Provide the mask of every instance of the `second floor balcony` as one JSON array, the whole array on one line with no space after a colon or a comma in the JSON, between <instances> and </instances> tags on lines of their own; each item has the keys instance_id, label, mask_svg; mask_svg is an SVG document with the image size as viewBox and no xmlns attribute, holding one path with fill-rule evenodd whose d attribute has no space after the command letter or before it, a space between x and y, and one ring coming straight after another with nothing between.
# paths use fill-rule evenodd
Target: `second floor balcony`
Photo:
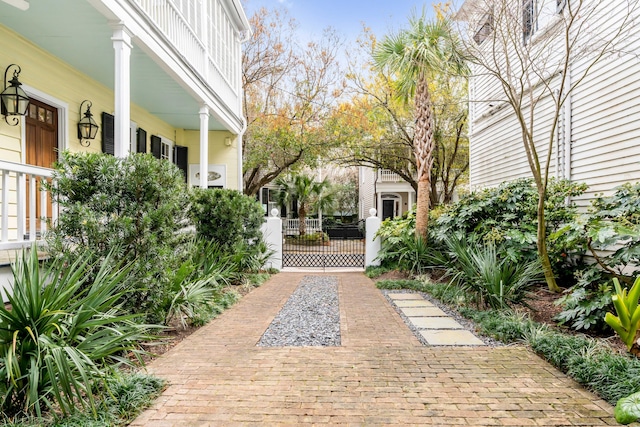
<instances>
[{"instance_id":1,"label":"second floor balcony","mask_svg":"<svg viewBox=\"0 0 640 427\"><path fill-rule=\"evenodd\" d=\"M17 46L6 46L3 67L11 63L20 63L24 69L22 80L28 82L35 74L28 72L38 66L40 71L46 69L48 61L60 61L70 66L69 86L74 87L72 73L79 72L90 81L110 89L116 94L114 110L118 117L119 107L129 102L142 108L174 127L182 129L201 129L200 108L206 107L211 118L208 125L208 130L227 130L235 134L241 133L243 126L241 103L241 44L250 33L249 23L239 0L55 0L57 1L0 2L0 27L4 26L43 51L45 55L39 56L37 62L29 63L19 57L23 51Z\"/></svg>"}]
</instances>

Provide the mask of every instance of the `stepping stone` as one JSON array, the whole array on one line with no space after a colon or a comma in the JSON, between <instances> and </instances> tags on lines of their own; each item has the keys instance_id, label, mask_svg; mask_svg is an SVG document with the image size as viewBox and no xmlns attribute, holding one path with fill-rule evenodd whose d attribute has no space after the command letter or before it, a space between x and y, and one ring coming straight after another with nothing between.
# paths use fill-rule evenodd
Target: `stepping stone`
<instances>
[{"instance_id":1,"label":"stepping stone","mask_svg":"<svg viewBox=\"0 0 640 427\"><path fill-rule=\"evenodd\" d=\"M395 301L396 300L422 300L424 299L421 294L411 293L390 293L389 292L388 297Z\"/></svg>"},{"instance_id":2,"label":"stepping stone","mask_svg":"<svg viewBox=\"0 0 640 427\"><path fill-rule=\"evenodd\" d=\"M430 302L423 299L424 300L402 300L394 301L394 302L397 306L401 308L406 307L433 307L434 305Z\"/></svg>"},{"instance_id":3,"label":"stepping stone","mask_svg":"<svg viewBox=\"0 0 640 427\"><path fill-rule=\"evenodd\" d=\"M401 307L401 310L404 315L408 317L445 317L448 315L437 307L433 306L425 306L423 307Z\"/></svg>"},{"instance_id":4,"label":"stepping stone","mask_svg":"<svg viewBox=\"0 0 640 427\"><path fill-rule=\"evenodd\" d=\"M414 326L419 329L464 329L464 327L451 317L409 317L409 319Z\"/></svg>"},{"instance_id":5,"label":"stepping stone","mask_svg":"<svg viewBox=\"0 0 640 427\"><path fill-rule=\"evenodd\" d=\"M485 346L483 342L470 332L466 330L424 330L419 333L424 337L428 344L436 346L469 345L470 346Z\"/></svg>"}]
</instances>

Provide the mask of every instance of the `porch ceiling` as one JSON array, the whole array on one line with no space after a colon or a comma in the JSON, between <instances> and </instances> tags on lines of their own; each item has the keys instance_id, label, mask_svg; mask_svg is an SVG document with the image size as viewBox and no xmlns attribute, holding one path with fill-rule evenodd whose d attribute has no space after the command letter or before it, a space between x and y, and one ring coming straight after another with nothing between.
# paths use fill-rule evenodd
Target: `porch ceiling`
<instances>
[{"instance_id":1,"label":"porch ceiling","mask_svg":"<svg viewBox=\"0 0 640 427\"><path fill-rule=\"evenodd\" d=\"M31 0L27 11L22 11L0 0L0 23L18 33L30 41L112 90L114 86L114 51L111 39L112 31L106 18L87 1L73 0ZM199 102L188 93L149 56L139 47L134 38L131 59L131 101L175 127L187 129L199 129L200 125L198 112L200 107ZM212 115L209 121L209 130L225 130L225 126Z\"/></svg>"}]
</instances>

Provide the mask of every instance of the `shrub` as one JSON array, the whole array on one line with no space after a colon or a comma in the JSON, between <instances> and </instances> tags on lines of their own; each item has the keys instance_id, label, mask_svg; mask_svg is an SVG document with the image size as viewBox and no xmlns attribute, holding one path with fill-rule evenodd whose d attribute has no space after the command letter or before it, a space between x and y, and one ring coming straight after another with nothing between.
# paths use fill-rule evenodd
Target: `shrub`
<instances>
[{"instance_id":1,"label":"shrub","mask_svg":"<svg viewBox=\"0 0 640 427\"><path fill-rule=\"evenodd\" d=\"M122 260L134 260L130 273L134 278L131 291L124 295L125 307L133 312L148 313L148 319L159 323L165 316L157 310L166 296L169 284L166 267L175 265L185 234L182 230L188 225L186 214L188 202L187 191L180 169L169 162L157 159L147 154L133 154L124 158L92 153L62 153L55 166L54 181L51 191L61 207L61 213L56 226L46 235L51 253L72 259L84 248L92 249L101 259L106 259L106 254L111 253L110 259L116 263Z\"/></svg>"},{"instance_id":2,"label":"shrub","mask_svg":"<svg viewBox=\"0 0 640 427\"><path fill-rule=\"evenodd\" d=\"M195 188L192 194L192 204L191 215L196 225L197 234L201 239L215 241L224 251L229 251L239 244L249 244L260 239L261 235L261 226L264 220L264 213L259 202L234 190L222 189L205 189Z\"/></svg>"},{"instance_id":3,"label":"shrub","mask_svg":"<svg viewBox=\"0 0 640 427\"><path fill-rule=\"evenodd\" d=\"M500 252L501 256L510 258L513 262L524 262L537 259L536 237L537 223L536 207L538 195L531 179L519 179L499 186L471 194L450 206L431 224L430 236L437 241L443 242L446 238L455 235L475 236L479 240L495 243ZM575 218L576 214L575 204L567 205L565 201L567 197L581 195L586 189L586 185L564 181L552 180L549 185L545 205L545 213L547 229L547 242L550 259L555 273L567 280L571 280L571 272L580 264L586 241L583 235L565 232L565 226Z\"/></svg>"},{"instance_id":4,"label":"shrub","mask_svg":"<svg viewBox=\"0 0 640 427\"><path fill-rule=\"evenodd\" d=\"M577 273L579 278L578 282L574 287L570 289L566 295L556 301L556 304L564 308L554 319L561 325L565 325L573 329L588 331L595 333L601 333L609 330L604 320L606 312L612 310L612 303L611 299L612 289L608 284L602 284L594 289L593 283L604 280L602 272L597 268L591 268Z\"/></svg>"},{"instance_id":5,"label":"shrub","mask_svg":"<svg viewBox=\"0 0 640 427\"><path fill-rule=\"evenodd\" d=\"M4 414L33 413L40 415L43 407L57 408L64 414L73 413L78 404L95 408L93 382L106 376L111 364L132 363L124 357L124 352L138 352L138 342L149 338L147 326L134 323L132 315L123 315L118 301L127 288L126 278L130 271L130 266L114 270L109 254L100 265L92 264L93 255L87 251L79 251L77 259L71 265L62 260L55 260L41 269L35 246L28 255L24 252L13 267L14 293L9 298L11 310L0 304L0 406ZM87 273L98 270L94 275Z\"/></svg>"}]
</instances>

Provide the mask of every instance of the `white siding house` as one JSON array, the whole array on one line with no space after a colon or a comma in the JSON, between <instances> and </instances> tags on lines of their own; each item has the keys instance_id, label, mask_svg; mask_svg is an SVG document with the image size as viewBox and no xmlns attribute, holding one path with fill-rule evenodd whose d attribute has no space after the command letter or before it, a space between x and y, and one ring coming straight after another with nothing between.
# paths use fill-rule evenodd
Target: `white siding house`
<instances>
[{"instance_id":1,"label":"white siding house","mask_svg":"<svg viewBox=\"0 0 640 427\"><path fill-rule=\"evenodd\" d=\"M397 174L385 169L379 170L369 167L359 166L359 219L366 219L369 215L369 211L372 207L377 209L377 216L382 219L393 218L401 215L412 209L416 199L416 193L412 186Z\"/></svg>"},{"instance_id":2,"label":"white siding house","mask_svg":"<svg viewBox=\"0 0 640 427\"><path fill-rule=\"evenodd\" d=\"M510 75L522 77L526 82L514 94L525 98L522 107L525 119L529 117L531 105L527 98L534 100L534 139L542 165L546 165L548 141L553 140L549 164L550 175L588 184L589 190L575 202L584 208L597 193L609 194L617 186L626 182L640 181L640 42L638 26L640 22L637 2L624 0L601 1L541 0L466 0L458 11L457 18L466 29L465 42L494 60L495 67L513 71ZM492 186L521 177L532 177L525 151L521 127L499 81L481 66L472 64L469 92L470 184L471 189ZM565 48L562 28L581 2L583 9L575 15L576 20L569 36L575 42L566 71L561 60ZM512 25L510 43L518 43L503 49L507 25ZM559 114L557 128L551 128L557 107ZM522 62L522 53L531 54L532 62ZM517 88L519 84L515 78L510 83ZM602 52L606 52L596 63L595 58Z\"/></svg>"}]
</instances>

